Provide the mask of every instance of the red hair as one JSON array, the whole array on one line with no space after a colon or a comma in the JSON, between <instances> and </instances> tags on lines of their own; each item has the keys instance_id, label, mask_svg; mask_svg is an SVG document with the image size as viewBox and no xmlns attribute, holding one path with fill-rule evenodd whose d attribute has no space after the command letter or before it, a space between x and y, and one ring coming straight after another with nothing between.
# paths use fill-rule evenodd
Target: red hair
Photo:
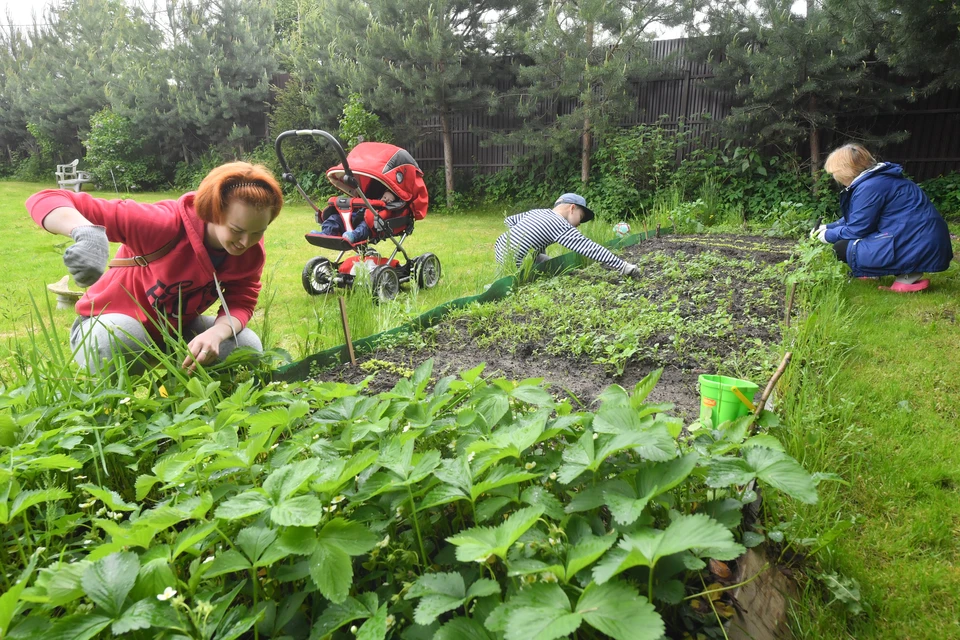
<instances>
[{"instance_id":1,"label":"red hair","mask_svg":"<svg viewBox=\"0 0 960 640\"><path fill-rule=\"evenodd\" d=\"M212 170L201 182L196 193L194 203L198 217L207 223L221 224L230 203L235 200L260 208L268 208L271 213L271 222L279 215L283 202L283 195L279 184L270 171L261 165L255 165L245 162L230 162L222 165Z\"/></svg>"}]
</instances>

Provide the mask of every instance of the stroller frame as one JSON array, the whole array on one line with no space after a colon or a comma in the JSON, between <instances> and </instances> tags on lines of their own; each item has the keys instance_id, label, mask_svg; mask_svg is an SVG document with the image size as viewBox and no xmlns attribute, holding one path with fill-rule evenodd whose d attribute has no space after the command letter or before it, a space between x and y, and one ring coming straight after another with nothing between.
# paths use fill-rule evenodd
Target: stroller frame
<instances>
[{"instance_id":1,"label":"stroller frame","mask_svg":"<svg viewBox=\"0 0 960 640\"><path fill-rule=\"evenodd\" d=\"M361 187L357 175L388 187L382 177L369 172L355 172L350 168L348 157L339 141L330 133L320 130L292 130L281 133L276 139L275 148L283 173L283 179L292 184L315 212L317 222L322 222L323 213L333 207L343 220L345 229L352 230L351 216L362 211L368 221L372 217L371 239L353 243L342 238L315 232L304 234L308 244L340 252L333 261L319 256L307 261L302 274L303 287L310 295L318 295L332 291L336 287L352 287L356 279L355 271L359 268L369 268L373 294L377 300L386 301L396 296L402 283L416 281L421 288L432 288L439 280L441 272L439 259L431 252L411 258L402 244L412 234L415 218L413 203L400 200L400 207L394 207L376 199L371 200ZM282 151L281 144L283 140L295 136L322 137L333 145L341 161L343 175L336 180L330 175L337 167L328 170L328 178L336 186L349 195L330 198L328 207L322 210L312 201L290 170ZM389 258L384 258L370 244L388 239L394 244ZM384 216L390 208L404 208L407 214L396 217ZM357 253L355 257L345 258L350 251ZM398 254L403 257L403 262L397 259Z\"/></svg>"}]
</instances>

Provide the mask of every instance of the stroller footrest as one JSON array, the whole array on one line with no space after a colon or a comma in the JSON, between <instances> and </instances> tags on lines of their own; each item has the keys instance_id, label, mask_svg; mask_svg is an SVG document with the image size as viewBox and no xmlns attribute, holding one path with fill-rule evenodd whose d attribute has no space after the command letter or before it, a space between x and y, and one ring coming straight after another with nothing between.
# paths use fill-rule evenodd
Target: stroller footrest
<instances>
[{"instance_id":1,"label":"stroller footrest","mask_svg":"<svg viewBox=\"0 0 960 640\"><path fill-rule=\"evenodd\" d=\"M332 236L313 232L305 234L305 238L309 244L323 248L340 251L348 251L367 244L367 239L353 244L339 236Z\"/></svg>"}]
</instances>

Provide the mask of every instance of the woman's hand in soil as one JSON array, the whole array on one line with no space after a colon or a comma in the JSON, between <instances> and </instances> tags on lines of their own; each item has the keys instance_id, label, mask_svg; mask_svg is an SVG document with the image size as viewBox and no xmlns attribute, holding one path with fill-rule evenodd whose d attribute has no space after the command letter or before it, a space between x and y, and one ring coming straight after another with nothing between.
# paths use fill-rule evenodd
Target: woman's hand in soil
<instances>
[{"instance_id":1,"label":"woman's hand in soil","mask_svg":"<svg viewBox=\"0 0 960 640\"><path fill-rule=\"evenodd\" d=\"M199 334L188 343L188 348L191 354L182 362L182 367L192 372L195 371L197 364L206 365L211 364L217 361L219 357L219 350L221 341L218 328L214 327L200 334Z\"/></svg>"}]
</instances>

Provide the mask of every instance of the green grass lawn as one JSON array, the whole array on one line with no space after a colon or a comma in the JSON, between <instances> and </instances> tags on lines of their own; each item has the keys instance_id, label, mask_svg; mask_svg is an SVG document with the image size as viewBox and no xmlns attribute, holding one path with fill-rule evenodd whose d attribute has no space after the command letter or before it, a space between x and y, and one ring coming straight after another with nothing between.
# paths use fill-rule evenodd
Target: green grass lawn
<instances>
[{"instance_id":1,"label":"green grass lawn","mask_svg":"<svg viewBox=\"0 0 960 640\"><path fill-rule=\"evenodd\" d=\"M960 341L960 267L954 262L948 272L931 275L932 288L921 294L899 295L877 290L877 282L855 280L842 284L836 304L823 305L809 321L815 339L799 344L792 388L798 395L787 400L790 448L811 470L839 473L849 485L822 483L820 505L801 513L801 536L822 535L840 521L855 520L818 559L825 571L836 571L859 582L865 613L850 616L839 601L828 605L833 593L809 589L797 614L798 635L807 638L884 638L935 639L960 637L960 361L956 356Z\"/></svg>"},{"instance_id":2,"label":"green grass lawn","mask_svg":"<svg viewBox=\"0 0 960 640\"><path fill-rule=\"evenodd\" d=\"M404 245L412 257L430 251L441 259L443 274L439 285L432 290L403 292L390 304L374 305L366 293L348 296L352 337L358 338L393 327L452 298L473 294L498 275L493 256L493 242L504 229L503 216L518 211L506 204L454 214L433 213L420 223ZM265 338L265 346L285 348L296 359L344 342L336 295L311 297L302 289L301 273L306 261L317 255L337 255L313 247L304 240L303 234L317 227L312 209L302 202L286 205L278 219L272 224L266 235L267 262L264 273L264 288L251 327ZM60 255L72 240L42 232L27 215L24 204L29 195L50 185L0 181L0 215L11 237L0 263L5 273L0 286L0 339L26 337L34 316L31 295L43 308L47 285L67 274ZM56 324L65 336L74 316L73 310L55 311ZM150 202L179 196L175 193L146 193L133 196L137 201ZM118 197L110 192L92 192L96 197ZM393 246L387 241L377 246L384 252Z\"/></svg>"}]
</instances>

